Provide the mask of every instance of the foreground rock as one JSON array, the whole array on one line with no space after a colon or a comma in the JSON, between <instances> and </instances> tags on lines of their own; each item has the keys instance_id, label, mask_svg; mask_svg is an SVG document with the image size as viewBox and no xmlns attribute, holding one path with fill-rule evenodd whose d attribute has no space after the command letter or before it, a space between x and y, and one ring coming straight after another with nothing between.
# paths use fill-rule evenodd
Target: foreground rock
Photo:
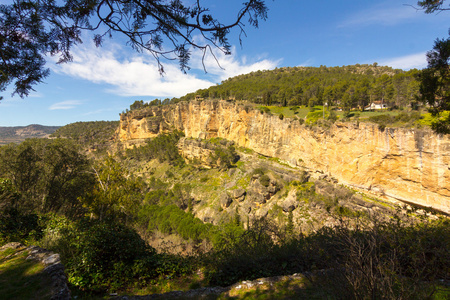
<instances>
[{"instance_id":1,"label":"foreground rock","mask_svg":"<svg viewBox=\"0 0 450 300\"><path fill-rule=\"evenodd\" d=\"M62 300L71 299L71 294L67 284L67 278L64 272L64 267L61 262L59 255L44 249L34 246L26 247L20 243L12 242L14 243L9 243L1 247L0 250L1 251L8 249L15 249L21 252L28 251L30 255L25 259L29 259L37 261L45 265L45 268L43 272L47 273L51 277L52 281L52 295L50 299L55 300Z\"/></svg>"},{"instance_id":2,"label":"foreground rock","mask_svg":"<svg viewBox=\"0 0 450 300\"><path fill-rule=\"evenodd\" d=\"M276 292L277 298L281 297L279 291L284 288L284 292L288 291L288 297L298 295L298 292L303 290L309 287L311 283L311 278L316 274L309 273L305 274L296 274L284 276L279 276L266 278L262 278L251 281L242 281L227 287L208 287L190 290L188 291L174 291L166 293L141 296L119 296L110 298L110 299L123 300L127 299L132 300L169 299L216 299L220 297L220 299L235 299L236 296L245 293L250 293L255 292L255 296L267 293ZM271 299L273 298L262 297L265 299Z\"/></svg>"}]
</instances>

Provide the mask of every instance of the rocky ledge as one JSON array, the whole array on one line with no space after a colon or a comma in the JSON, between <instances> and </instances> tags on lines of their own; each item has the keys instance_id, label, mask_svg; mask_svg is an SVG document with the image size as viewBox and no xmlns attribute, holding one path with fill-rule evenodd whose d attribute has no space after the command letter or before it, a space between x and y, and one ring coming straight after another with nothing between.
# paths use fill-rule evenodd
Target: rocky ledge
<instances>
[{"instance_id":1,"label":"rocky ledge","mask_svg":"<svg viewBox=\"0 0 450 300\"><path fill-rule=\"evenodd\" d=\"M71 299L71 294L67 284L67 278L64 272L64 267L61 262L59 254L56 254L48 250L35 246L27 247L20 243L15 242L9 243L1 247L0 250L10 249L8 248L16 249L21 252L24 251L28 251L29 255L26 259L34 260L39 262L45 265L44 272L50 276L52 280L52 288L53 294L50 299L53 300L64 300Z\"/></svg>"}]
</instances>

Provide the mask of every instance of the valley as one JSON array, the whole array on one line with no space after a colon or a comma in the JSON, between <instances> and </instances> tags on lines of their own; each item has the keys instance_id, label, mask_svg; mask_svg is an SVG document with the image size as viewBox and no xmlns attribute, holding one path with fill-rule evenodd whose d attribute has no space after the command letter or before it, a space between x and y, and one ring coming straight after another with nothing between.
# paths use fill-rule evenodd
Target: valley
<instances>
[{"instance_id":1,"label":"valley","mask_svg":"<svg viewBox=\"0 0 450 300\"><path fill-rule=\"evenodd\" d=\"M281 98L253 95L254 100L218 99L210 96L217 92L215 87L190 99L193 95L165 101L136 101L120 115L120 121L76 122L56 129L52 134L0 146L0 244L12 242L38 246L60 254L72 297L94 299L152 297L156 299L209 297L213 299L284 298L341 298L358 299L370 294L380 298L419 298L444 299L448 294L450 247L449 205L450 145L448 135L435 133L431 128L436 119L423 108L413 107L375 111L353 107L341 108L302 102L303 98L292 98L291 105ZM249 80L255 77L303 76L301 72L318 71L294 68L254 74L242 79ZM380 71L379 76L391 70L362 66L348 70ZM219 88L234 86L240 82L230 79Z\"/></svg>"},{"instance_id":2,"label":"valley","mask_svg":"<svg viewBox=\"0 0 450 300\"><path fill-rule=\"evenodd\" d=\"M375 124L360 122L339 122L309 127L292 118L282 119L275 115L263 113L246 103L242 104L224 101L192 101L173 105L152 107L122 115L118 138L128 147L143 140L174 129L180 130L189 138L223 138L234 142L237 147L249 148L261 155L278 159L293 167L301 167L313 172L321 173L323 177L330 177L347 186L373 193L382 198L398 200L433 208L448 213L450 209L449 162L450 141L447 136L437 135L426 129L388 128L382 130Z\"/></svg>"}]
</instances>

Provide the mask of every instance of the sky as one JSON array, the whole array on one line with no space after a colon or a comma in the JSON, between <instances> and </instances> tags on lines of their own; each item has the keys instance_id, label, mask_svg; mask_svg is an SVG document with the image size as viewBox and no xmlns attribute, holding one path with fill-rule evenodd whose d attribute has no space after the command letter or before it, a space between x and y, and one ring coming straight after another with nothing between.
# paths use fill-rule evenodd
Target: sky
<instances>
[{"instance_id":1,"label":"sky","mask_svg":"<svg viewBox=\"0 0 450 300\"><path fill-rule=\"evenodd\" d=\"M185 75L179 69L177 62L163 61L165 72L164 76L160 76L155 59L149 53L138 53L130 48L119 35L106 40L101 48L96 48L88 35L84 35L84 43L72 48L73 62L62 64L56 64L57 57L47 57L47 65L51 73L27 98L11 97L12 89L8 89L1 94L4 98L0 103L0 126L23 126L34 124L61 126L78 121L119 120L119 114L124 111L136 100L148 101L182 96L188 93L217 84L230 77L259 70L269 70L282 67L309 66L340 66L358 64L371 64L376 62L380 65L407 70L414 68L421 69L426 67L426 52L431 50L436 39L448 37L450 11L428 15L414 8L418 1L408 0L371 1L367 0L318 0L314 1L294 0L267 0L268 18L256 29L247 24L245 28L246 34L240 46L237 30L231 32L229 39L233 46L231 55L216 54L220 67L211 55L205 58L206 73L203 68L201 52L194 52L190 62L191 70ZM210 7L212 14L224 23L233 19L242 0L205 0L204 5ZM11 1L0 0L4 4Z\"/></svg>"}]
</instances>

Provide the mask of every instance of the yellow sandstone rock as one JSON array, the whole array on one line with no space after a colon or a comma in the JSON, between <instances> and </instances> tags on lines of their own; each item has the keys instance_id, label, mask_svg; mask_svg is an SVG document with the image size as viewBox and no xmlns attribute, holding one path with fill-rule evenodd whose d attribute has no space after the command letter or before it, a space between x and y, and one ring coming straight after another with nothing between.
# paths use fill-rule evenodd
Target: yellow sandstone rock
<instances>
[{"instance_id":1,"label":"yellow sandstone rock","mask_svg":"<svg viewBox=\"0 0 450 300\"><path fill-rule=\"evenodd\" d=\"M377 125L366 123L337 123L326 129L315 127L309 128L292 119L286 118L282 120L277 116L266 114L254 109L250 106L226 101L190 101L173 105L149 107L142 110L121 115L119 137L121 141L131 143L135 140L153 137L161 133L176 129L183 131L187 137L203 138L221 137L235 142L236 146L246 147L266 156L277 157L295 166L300 165L329 174L344 184L373 192L391 198L434 208L450 214L450 136L439 136L428 130L387 128L383 131L379 130Z\"/></svg>"}]
</instances>

